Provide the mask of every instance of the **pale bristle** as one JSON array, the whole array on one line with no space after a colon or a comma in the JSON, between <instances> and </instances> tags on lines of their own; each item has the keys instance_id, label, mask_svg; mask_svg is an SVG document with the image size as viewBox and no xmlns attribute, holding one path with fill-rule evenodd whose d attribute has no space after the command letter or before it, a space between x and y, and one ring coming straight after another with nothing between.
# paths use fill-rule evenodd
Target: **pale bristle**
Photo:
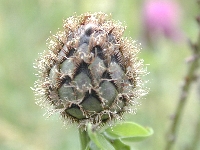
<instances>
[{"instance_id":1,"label":"pale bristle","mask_svg":"<svg viewBox=\"0 0 200 150\"><path fill-rule=\"evenodd\" d=\"M34 67L38 69L38 75L39 79L35 82L34 90L37 97L37 104L43 107L48 107L48 111L50 115L55 112L60 113L63 119L73 123L77 123L80 128L85 128L85 124L89 122L98 126L102 126L115 120L122 120L123 112L136 112L130 107L136 105L136 99L146 94L141 76L147 72L143 67L143 61L137 58L137 54L140 49L132 39L122 38L122 35L126 27L122 26L121 22L112 20L110 16L101 12L97 13L86 13L79 16L76 15L65 20L63 25L64 31L59 31L56 35L52 35L48 40L49 44L49 50L41 54Z\"/></svg>"}]
</instances>

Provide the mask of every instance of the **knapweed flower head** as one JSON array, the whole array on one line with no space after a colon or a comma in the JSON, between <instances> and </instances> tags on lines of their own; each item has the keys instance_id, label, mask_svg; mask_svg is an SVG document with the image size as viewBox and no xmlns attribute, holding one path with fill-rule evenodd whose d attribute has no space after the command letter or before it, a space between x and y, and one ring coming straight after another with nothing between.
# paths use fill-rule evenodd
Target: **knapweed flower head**
<instances>
[{"instance_id":1,"label":"knapweed flower head","mask_svg":"<svg viewBox=\"0 0 200 150\"><path fill-rule=\"evenodd\" d=\"M144 28L146 31L144 32L150 36L154 36L159 34L161 35L162 34L168 38L174 40L179 40L182 35L182 33L180 29L181 11L180 6L176 2L169 0L146 0L144 5L143 12Z\"/></svg>"},{"instance_id":2,"label":"knapweed flower head","mask_svg":"<svg viewBox=\"0 0 200 150\"><path fill-rule=\"evenodd\" d=\"M143 60L137 59L137 54L140 49L132 39L122 38L122 35L125 29L120 22L112 20L109 15L100 12L98 13L86 13L79 16L76 15L64 20L63 30L59 31L48 39L49 43L48 50L43 52L36 61L35 66L38 71L38 79L33 87L36 97L37 103L48 110L50 114L56 112L60 113L63 120L73 123L78 123L79 126L84 127L86 123L91 123L100 126L113 120L121 119L124 112L131 112L134 108L130 107L137 103L136 100L145 94L141 77L146 72L143 68Z\"/></svg>"}]
</instances>

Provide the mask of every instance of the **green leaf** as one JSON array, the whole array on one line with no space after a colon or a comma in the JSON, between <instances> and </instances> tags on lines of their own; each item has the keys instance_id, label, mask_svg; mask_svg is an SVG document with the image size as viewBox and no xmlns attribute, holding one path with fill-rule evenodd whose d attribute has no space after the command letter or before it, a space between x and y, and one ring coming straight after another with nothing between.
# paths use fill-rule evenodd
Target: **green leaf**
<instances>
[{"instance_id":1,"label":"green leaf","mask_svg":"<svg viewBox=\"0 0 200 150\"><path fill-rule=\"evenodd\" d=\"M114 146L116 150L131 150L130 146L127 145L123 143L120 139L117 139L112 141L112 145Z\"/></svg>"},{"instance_id":2,"label":"green leaf","mask_svg":"<svg viewBox=\"0 0 200 150\"><path fill-rule=\"evenodd\" d=\"M140 126L142 125L137 124L133 122L125 122L123 123L117 124L113 126L106 129L104 133L104 135L111 139L120 139L124 141L131 141L131 142L144 140L145 139L151 135L153 134L153 130L151 128L145 127L147 128Z\"/></svg>"},{"instance_id":3,"label":"green leaf","mask_svg":"<svg viewBox=\"0 0 200 150\"><path fill-rule=\"evenodd\" d=\"M92 126L91 124L88 124L87 131L88 129L88 134L90 138L92 141L93 142L94 142L99 149L104 150L115 150L115 149L107 139L101 134L95 131L93 131Z\"/></svg>"}]
</instances>

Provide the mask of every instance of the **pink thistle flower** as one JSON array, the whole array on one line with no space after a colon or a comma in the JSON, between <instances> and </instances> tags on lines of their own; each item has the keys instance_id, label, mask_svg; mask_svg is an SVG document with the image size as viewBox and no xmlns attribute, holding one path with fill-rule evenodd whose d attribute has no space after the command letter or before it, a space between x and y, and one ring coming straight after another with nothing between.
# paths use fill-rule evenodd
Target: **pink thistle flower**
<instances>
[{"instance_id":1,"label":"pink thistle flower","mask_svg":"<svg viewBox=\"0 0 200 150\"><path fill-rule=\"evenodd\" d=\"M176 3L174 1L166 0L146 0L143 10L143 16L145 35L148 40L155 40L153 39L158 37L157 36L163 35L166 37L175 41L180 40L181 36L182 38L182 33L180 29L181 11L180 6Z\"/></svg>"}]
</instances>

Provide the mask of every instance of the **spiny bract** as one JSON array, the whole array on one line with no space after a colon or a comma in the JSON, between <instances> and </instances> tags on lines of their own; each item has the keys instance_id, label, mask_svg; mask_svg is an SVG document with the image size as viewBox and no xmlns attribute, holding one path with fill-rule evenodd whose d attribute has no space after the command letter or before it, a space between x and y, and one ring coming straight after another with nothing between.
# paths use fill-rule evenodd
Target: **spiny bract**
<instances>
[{"instance_id":1,"label":"spiny bract","mask_svg":"<svg viewBox=\"0 0 200 150\"><path fill-rule=\"evenodd\" d=\"M34 90L37 97L37 102L44 107L50 106L49 113L59 112L64 120L77 123L82 126L89 122L93 124L100 125L116 119L121 119L124 112L130 112L131 108L130 106L135 105L135 99L143 95L145 91L142 87L143 85L142 81L139 77L146 72L143 68L143 61L138 59L136 55L139 51L139 49L133 40L121 37L125 29L120 22L112 20L109 15L100 12L98 13L86 13L79 16L76 15L65 20L64 21L64 31L60 31L55 35L49 38L49 50L42 53L34 66L38 69L38 79L35 83Z\"/></svg>"}]
</instances>

